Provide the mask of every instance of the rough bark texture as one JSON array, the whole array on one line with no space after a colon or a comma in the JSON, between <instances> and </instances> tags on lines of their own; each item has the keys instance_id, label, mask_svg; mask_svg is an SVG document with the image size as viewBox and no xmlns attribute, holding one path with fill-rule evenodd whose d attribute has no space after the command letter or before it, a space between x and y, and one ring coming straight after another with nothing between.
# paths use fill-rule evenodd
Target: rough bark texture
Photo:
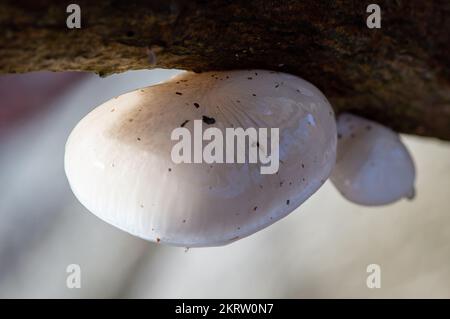
<instances>
[{"instance_id":1,"label":"rough bark texture","mask_svg":"<svg viewBox=\"0 0 450 319\"><path fill-rule=\"evenodd\" d=\"M129 70L160 67L185 69L197 71L253 68L270 69L296 74L310 81L322 90L338 112L350 111L378 121L398 131L450 140L450 1L376 1L381 7L382 29L369 29L366 25L366 7L371 1L269 1L265 0L235 1L216 0L208 1L159 0L155 1L73 1L81 6L82 28L69 30L66 26L66 7L70 2L44 0L36 1L13 0L0 3L0 72L7 73L47 70L61 71L68 70L93 71L103 75Z\"/></svg>"}]
</instances>

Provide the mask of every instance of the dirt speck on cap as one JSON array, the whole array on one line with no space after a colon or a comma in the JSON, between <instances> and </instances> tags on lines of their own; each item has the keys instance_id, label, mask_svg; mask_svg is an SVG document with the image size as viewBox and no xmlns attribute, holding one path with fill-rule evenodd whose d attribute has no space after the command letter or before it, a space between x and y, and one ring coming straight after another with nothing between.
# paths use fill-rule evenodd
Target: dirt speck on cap
<instances>
[{"instance_id":1,"label":"dirt speck on cap","mask_svg":"<svg viewBox=\"0 0 450 319\"><path fill-rule=\"evenodd\" d=\"M208 125L211 125L217 122L216 121L214 118L203 115L202 118L203 122Z\"/></svg>"}]
</instances>

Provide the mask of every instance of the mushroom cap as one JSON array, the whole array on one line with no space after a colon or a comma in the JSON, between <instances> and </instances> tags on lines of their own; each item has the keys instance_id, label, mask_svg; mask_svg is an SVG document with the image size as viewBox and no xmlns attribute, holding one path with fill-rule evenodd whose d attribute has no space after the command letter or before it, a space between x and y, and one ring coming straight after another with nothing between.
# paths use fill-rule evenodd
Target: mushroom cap
<instances>
[{"instance_id":1,"label":"mushroom cap","mask_svg":"<svg viewBox=\"0 0 450 319\"><path fill-rule=\"evenodd\" d=\"M108 101L92 111L78 123L68 138L65 154L65 171L74 194L87 209L103 220L132 234L148 240L184 247L215 246L227 244L254 233L287 215L314 193L329 176L335 163L336 149L336 127L333 110L325 97L314 85L293 75L263 70L196 73L185 72L163 83L130 92ZM194 135L194 120L203 120L203 130L214 126L225 135L225 128L269 128L268 146L271 142L270 128L279 128L279 168L277 174L261 174L261 163L174 163L171 156L172 147L179 142L171 140L171 131L182 126ZM250 147L258 147L258 141L253 140ZM210 142L203 141L203 148Z\"/></svg>"},{"instance_id":2,"label":"mushroom cap","mask_svg":"<svg viewBox=\"0 0 450 319\"><path fill-rule=\"evenodd\" d=\"M414 197L415 166L407 149L400 139L399 135L390 129L372 121L351 114L345 113L339 116L337 121L338 141L336 165L330 178L332 182L344 197L355 203L368 206L389 204L405 197L410 198Z\"/></svg>"}]
</instances>

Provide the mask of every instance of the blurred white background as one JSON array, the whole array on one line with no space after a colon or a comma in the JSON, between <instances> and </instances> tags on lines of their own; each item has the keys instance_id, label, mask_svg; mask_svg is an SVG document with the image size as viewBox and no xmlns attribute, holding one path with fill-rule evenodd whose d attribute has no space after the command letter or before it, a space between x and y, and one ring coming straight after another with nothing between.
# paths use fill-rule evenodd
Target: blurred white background
<instances>
[{"instance_id":1,"label":"blurred white background","mask_svg":"<svg viewBox=\"0 0 450 319\"><path fill-rule=\"evenodd\" d=\"M252 236L223 247L184 250L143 241L106 224L87 211L71 193L63 169L64 143L75 124L94 107L113 97L133 89L154 84L174 75L178 71L154 70L129 72L104 78L93 75L84 75L64 90L57 89L56 98L44 100L36 98L23 88L14 96L25 96L35 102L33 114L28 120L15 121L10 117L0 123L0 161L0 297L45 298L49 297L72 298L136 297L141 298L250 298L401 297L450 297L450 143L429 139L407 136L401 136L413 155L417 168L417 198L411 202L405 201L379 208L362 207L346 202L328 182L304 204L286 218ZM369 289L366 285L366 267L373 263L381 265L381 289ZM81 289L68 289L66 285L66 266L78 263L81 267ZM25 79L38 83L49 74L24 74L2 79L3 94L14 84ZM0 114L6 114L5 96L0 97ZM57 87L55 81L47 81L48 86Z\"/></svg>"}]
</instances>

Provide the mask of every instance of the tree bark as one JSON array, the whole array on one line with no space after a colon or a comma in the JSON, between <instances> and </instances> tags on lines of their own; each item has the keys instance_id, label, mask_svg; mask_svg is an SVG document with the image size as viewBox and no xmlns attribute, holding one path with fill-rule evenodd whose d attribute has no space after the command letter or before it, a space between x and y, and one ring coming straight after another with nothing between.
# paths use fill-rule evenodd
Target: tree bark
<instances>
[{"instance_id":1,"label":"tree bark","mask_svg":"<svg viewBox=\"0 0 450 319\"><path fill-rule=\"evenodd\" d=\"M69 70L90 71L103 75L135 69L174 68L197 71L258 68L275 70L299 75L319 87L330 101L337 112L349 111L377 121L400 132L435 137L450 141L450 1L375 1L381 8L381 29L369 29L366 24L366 7L371 1L272 1L264 0L230 1L222 0L200 1L167 0L141 1L113 1L109 0L89 1L75 1L81 8L81 29L68 29L66 25L66 7L70 2L43 0L35 1L13 0L0 3L0 73L26 72L42 70L65 71Z\"/></svg>"}]
</instances>

